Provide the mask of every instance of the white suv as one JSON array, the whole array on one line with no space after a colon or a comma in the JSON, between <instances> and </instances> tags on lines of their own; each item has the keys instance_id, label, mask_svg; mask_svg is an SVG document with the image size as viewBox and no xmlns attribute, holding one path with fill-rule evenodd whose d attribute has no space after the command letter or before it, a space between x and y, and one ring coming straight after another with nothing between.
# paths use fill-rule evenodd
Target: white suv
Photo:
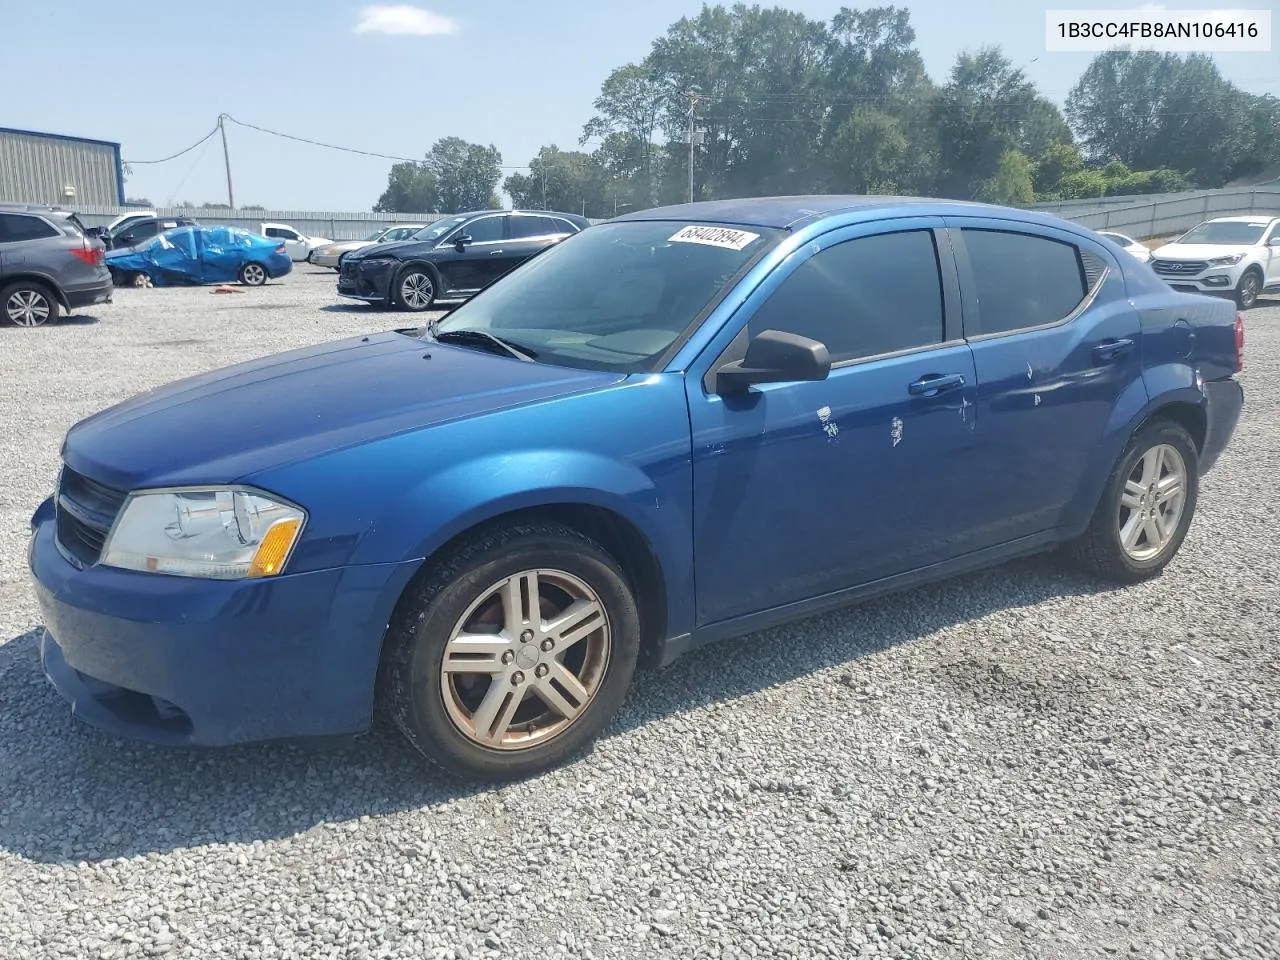
<instances>
[{"instance_id":1,"label":"white suv","mask_svg":"<svg viewBox=\"0 0 1280 960\"><path fill-rule=\"evenodd\" d=\"M1241 309L1251 308L1263 291L1280 291L1280 217L1263 216L1224 217L1205 221L1174 241L1155 250L1152 255L1151 266L1158 275L1176 289L1189 292L1230 294Z\"/></svg>"}]
</instances>

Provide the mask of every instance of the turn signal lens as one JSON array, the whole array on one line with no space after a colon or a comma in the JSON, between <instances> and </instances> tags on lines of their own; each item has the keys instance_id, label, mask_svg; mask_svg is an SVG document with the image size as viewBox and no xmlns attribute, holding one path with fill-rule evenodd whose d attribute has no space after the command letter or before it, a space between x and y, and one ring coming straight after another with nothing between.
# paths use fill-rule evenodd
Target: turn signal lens
<instances>
[{"instance_id":1,"label":"turn signal lens","mask_svg":"<svg viewBox=\"0 0 1280 960\"><path fill-rule=\"evenodd\" d=\"M247 578L256 578L274 576L280 572L295 542L302 525L302 520L290 518L278 521L267 532L258 548L246 574Z\"/></svg>"}]
</instances>

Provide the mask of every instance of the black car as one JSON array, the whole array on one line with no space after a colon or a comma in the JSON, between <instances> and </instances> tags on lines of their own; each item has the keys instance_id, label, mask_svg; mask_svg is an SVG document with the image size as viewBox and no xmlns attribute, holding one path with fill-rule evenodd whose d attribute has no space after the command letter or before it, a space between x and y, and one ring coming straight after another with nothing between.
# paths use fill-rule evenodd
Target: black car
<instances>
[{"instance_id":1,"label":"black car","mask_svg":"<svg viewBox=\"0 0 1280 960\"><path fill-rule=\"evenodd\" d=\"M108 249L118 249L135 247L167 231L181 227L198 225L195 220L184 217L150 217L130 221L124 224L114 233L103 235L102 238Z\"/></svg>"},{"instance_id":2,"label":"black car","mask_svg":"<svg viewBox=\"0 0 1280 960\"><path fill-rule=\"evenodd\" d=\"M348 253L342 258L337 291L342 296L416 312L429 309L437 299L455 300L469 297L540 252L589 227L588 219L560 212L491 210L449 216L425 228L406 241L373 245Z\"/></svg>"}]
</instances>

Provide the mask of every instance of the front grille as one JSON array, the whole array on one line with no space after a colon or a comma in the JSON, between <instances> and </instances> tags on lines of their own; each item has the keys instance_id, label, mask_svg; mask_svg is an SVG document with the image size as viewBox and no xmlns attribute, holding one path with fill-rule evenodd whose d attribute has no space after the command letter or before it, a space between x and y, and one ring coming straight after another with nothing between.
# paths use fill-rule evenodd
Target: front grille
<instances>
[{"instance_id":1,"label":"front grille","mask_svg":"<svg viewBox=\"0 0 1280 960\"><path fill-rule=\"evenodd\" d=\"M91 480L64 465L61 474L56 504L56 528L57 540L64 550L87 566L99 561L105 540L128 494Z\"/></svg>"},{"instance_id":2,"label":"front grille","mask_svg":"<svg viewBox=\"0 0 1280 960\"><path fill-rule=\"evenodd\" d=\"M1153 270L1159 274L1169 276L1192 276L1200 273L1207 269L1209 265L1207 261L1187 261L1155 260L1152 264Z\"/></svg>"}]
</instances>

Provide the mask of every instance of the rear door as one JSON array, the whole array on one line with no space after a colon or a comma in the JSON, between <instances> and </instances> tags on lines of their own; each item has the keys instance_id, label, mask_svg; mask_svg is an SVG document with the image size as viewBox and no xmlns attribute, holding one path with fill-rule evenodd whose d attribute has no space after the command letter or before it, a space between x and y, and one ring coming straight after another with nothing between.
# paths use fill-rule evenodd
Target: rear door
<instances>
[{"instance_id":1,"label":"rear door","mask_svg":"<svg viewBox=\"0 0 1280 960\"><path fill-rule=\"evenodd\" d=\"M1265 286L1269 287L1280 285L1280 246L1274 246L1270 244L1280 241L1280 220L1275 220L1264 238L1264 254L1267 258Z\"/></svg>"},{"instance_id":2,"label":"rear door","mask_svg":"<svg viewBox=\"0 0 1280 960\"><path fill-rule=\"evenodd\" d=\"M977 401L978 451L985 469L979 497L967 505L974 515L975 547L989 546L1085 522L1096 504L1096 490L1109 471L1114 455L1109 428L1119 406L1129 404L1135 414L1147 400L1142 380L1139 313L1130 306L1120 266L1112 252L1101 244L1052 228L993 219L948 218L964 300L964 331L973 353L978 386Z\"/></svg>"}]
</instances>

